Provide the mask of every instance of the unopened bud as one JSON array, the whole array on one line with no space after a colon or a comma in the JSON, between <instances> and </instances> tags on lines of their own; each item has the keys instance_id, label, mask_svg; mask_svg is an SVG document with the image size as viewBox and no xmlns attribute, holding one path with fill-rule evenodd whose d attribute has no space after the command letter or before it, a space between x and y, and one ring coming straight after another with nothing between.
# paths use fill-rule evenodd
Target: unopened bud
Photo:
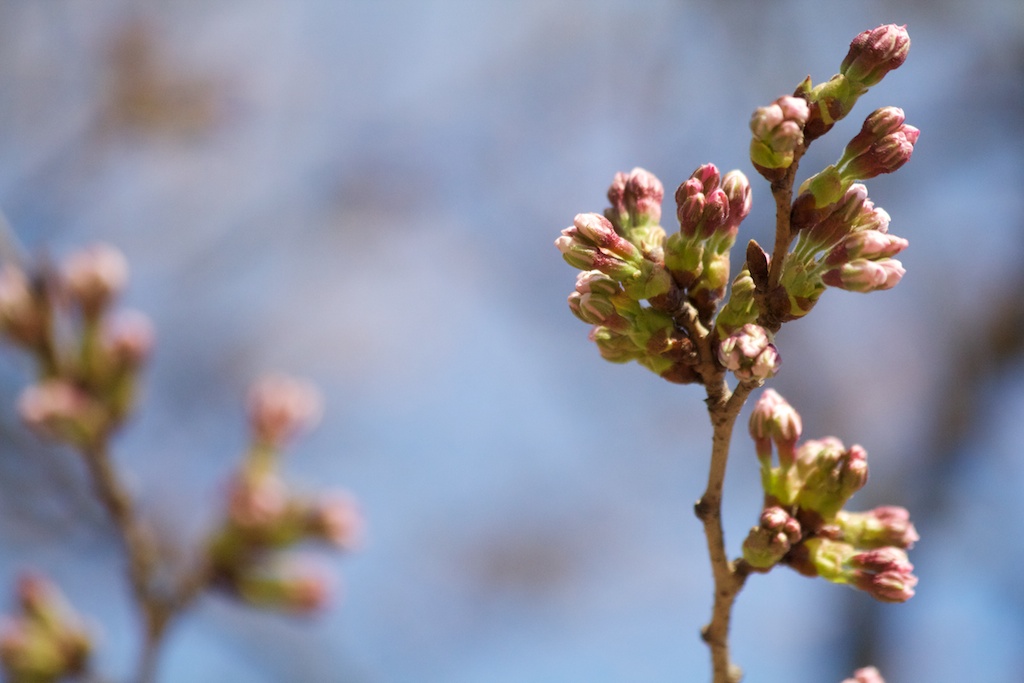
<instances>
[{"instance_id":1,"label":"unopened bud","mask_svg":"<svg viewBox=\"0 0 1024 683\"><path fill-rule=\"evenodd\" d=\"M743 557L752 566L759 569L767 569L778 563L801 538L801 528L799 522L781 507L771 506L762 511L759 526L752 528L743 544Z\"/></svg>"},{"instance_id":2,"label":"unopened bud","mask_svg":"<svg viewBox=\"0 0 1024 683\"><path fill-rule=\"evenodd\" d=\"M644 357L644 351L628 336L603 326L594 326L589 335L589 339L597 345L602 358L610 362L619 363L624 363Z\"/></svg>"},{"instance_id":3,"label":"unopened bud","mask_svg":"<svg viewBox=\"0 0 1024 683\"><path fill-rule=\"evenodd\" d=\"M614 227L608 219L597 214L577 214L574 220L574 225L563 230L555 244L569 264L582 270L598 270L619 281L630 281L641 277L644 259L639 249L628 240L616 232Z\"/></svg>"},{"instance_id":4,"label":"unopened bud","mask_svg":"<svg viewBox=\"0 0 1024 683\"><path fill-rule=\"evenodd\" d=\"M718 358L722 365L733 372L740 381L753 380L761 380L774 376L780 367L781 360L777 350L770 340L767 329L755 324L747 324L719 342Z\"/></svg>"},{"instance_id":5,"label":"unopened bud","mask_svg":"<svg viewBox=\"0 0 1024 683\"><path fill-rule=\"evenodd\" d=\"M119 368L132 369L138 368L151 352L155 336L152 324L147 316L137 311L127 310L119 312L104 329L104 344L110 357Z\"/></svg>"},{"instance_id":6,"label":"unopened bud","mask_svg":"<svg viewBox=\"0 0 1024 683\"><path fill-rule=\"evenodd\" d=\"M840 67L840 73L863 88L868 88L878 83L888 72L901 66L906 59L910 46L910 39L905 26L890 24L863 32L853 39L848 53Z\"/></svg>"},{"instance_id":7,"label":"unopened bud","mask_svg":"<svg viewBox=\"0 0 1024 683\"><path fill-rule=\"evenodd\" d=\"M851 140L837 165L845 179L849 181L872 178L879 175L896 171L910 159L920 132L917 128L903 123L904 115L901 109L894 107L886 107L875 112L867 118L860 133Z\"/></svg>"},{"instance_id":8,"label":"unopened bud","mask_svg":"<svg viewBox=\"0 0 1024 683\"><path fill-rule=\"evenodd\" d=\"M835 166L828 166L820 172L809 178L801 184L798 195L791 210L791 230L796 232L812 227L837 210L838 204L851 201L846 195L852 183L847 181Z\"/></svg>"},{"instance_id":9,"label":"unopened bud","mask_svg":"<svg viewBox=\"0 0 1024 683\"><path fill-rule=\"evenodd\" d=\"M794 463L796 455L796 444L802 434L802 420L796 410L779 394L770 388L763 391L752 412L749 423L750 433L756 444L758 456L763 462L771 458L771 441L775 443L779 452L780 465L787 468Z\"/></svg>"},{"instance_id":10,"label":"unopened bud","mask_svg":"<svg viewBox=\"0 0 1024 683\"><path fill-rule=\"evenodd\" d=\"M803 508L814 511L825 520L833 519L849 498L867 482L868 471L866 451L857 444L846 449L840 441L832 436L824 439L807 441L797 449L797 463L798 477L802 483L797 498L797 503Z\"/></svg>"},{"instance_id":11,"label":"unopened bud","mask_svg":"<svg viewBox=\"0 0 1024 683\"><path fill-rule=\"evenodd\" d=\"M861 257L825 272L822 277L823 282L828 285L854 292L867 292L891 289L899 283L906 271L899 260L888 258L877 260L870 260Z\"/></svg>"},{"instance_id":12,"label":"unopened bud","mask_svg":"<svg viewBox=\"0 0 1024 683\"><path fill-rule=\"evenodd\" d=\"M102 406L91 397L68 382L60 379L49 379L28 387L22 393L18 402L19 413L25 424L42 436L76 445L90 445L104 429L108 417Z\"/></svg>"},{"instance_id":13,"label":"unopened bud","mask_svg":"<svg viewBox=\"0 0 1024 683\"><path fill-rule=\"evenodd\" d=\"M255 567L234 578L233 588L244 601L256 607L303 613L311 612L324 606L330 598L331 588L330 578L321 570L305 563L293 562L280 567L265 568Z\"/></svg>"},{"instance_id":14,"label":"unopened bud","mask_svg":"<svg viewBox=\"0 0 1024 683\"><path fill-rule=\"evenodd\" d=\"M283 375L268 375L255 383L250 391L248 403L250 423L257 442L276 448L280 447L300 431L310 428L318 422L322 412L321 394L311 383Z\"/></svg>"},{"instance_id":15,"label":"unopened bud","mask_svg":"<svg viewBox=\"0 0 1024 683\"><path fill-rule=\"evenodd\" d=\"M841 683L885 683L878 670L874 667L864 667L854 672L853 678L846 679Z\"/></svg>"},{"instance_id":16,"label":"unopened bud","mask_svg":"<svg viewBox=\"0 0 1024 683\"><path fill-rule=\"evenodd\" d=\"M122 252L112 246L105 244L98 244L72 254L63 262L62 273L64 285L72 297L78 302L86 316L92 317L98 315L123 289L128 279L128 264Z\"/></svg>"},{"instance_id":17,"label":"unopened bud","mask_svg":"<svg viewBox=\"0 0 1024 683\"><path fill-rule=\"evenodd\" d=\"M635 227L658 224L661 217L661 204L664 194L663 185L657 177L644 169L637 167L628 174L620 172L616 174L607 194L612 207L604 214L624 235L631 227Z\"/></svg>"},{"instance_id":18,"label":"unopened bud","mask_svg":"<svg viewBox=\"0 0 1024 683\"><path fill-rule=\"evenodd\" d=\"M734 238L740 224L750 212L752 204L752 196L750 183L746 176L738 170L731 170L723 177L721 183L723 191L728 198L728 214L725 228Z\"/></svg>"},{"instance_id":19,"label":"unopened bud","mask_svg":"<svg viewBox=\"0 0 1024 683\"><path fill-rule=\"evenodd\" d=\"M341 548L353 549L359 545L363 535L364 522L354 498L344 492L335 492L324 498L311 508L307 523L309 532Z\"/></svg>"},{"instance_id":20,"label":"unopened bud","mask_svg":"<svg viewBox=\"0 0 1024 683\"><path fill-rule=\"evenodd\" d=\"M910 520L909 513L905 508L894 506L881 506L867 512L852 513L841 510L834 521L840 528L843 539L861 548L876 548L887 546L907 549L912 547L919 539L918 533Z\"/></svg>"},{"instance_id":21,"label":"unopened bud","mask_svg":"<svg viewBox=\"0 0 1024 683\"><path fill-rule=\"evenodd\" d=\"M37 294L25 273L15 265L7 264L0 268L0 332L10 336L13 340L27 347L34 347L42 340L46 327L46 314L43 300Z\"/></svg>"},{"instance_id":22,"label":"unopened bud","mask_svg":"<svg viewBox=\"0 0 1024 683\"><path fill-rule=\"evenodd\" d=\"M909 561L905 552L899 548L884 547L856 554L849 561L849 565L853 570L851 584L883 602L904 602L915 595L914 588L918 582L917 577L912 574L913 566Z\"/></svg>"},{"instance_id":23,"label":"unopened bud","mask_svg":"<svg viewBox=\"0 0 1024 683\"><path fill-rule=\"evenodd\" d=\"M807 100L799 97L783 96L770 105L756 109L751 118L750 127L753 134L750 149L750 157L756 169L769 181L779 180L793 161L795 152L804 143L803 130L809 115Z\"/></svg>"},{"instance_id":24,"label":"unopened bud","mask_svg":"<svg viewBox=\"0 0 1024 683\"><path fill-rule=\"evenodd\" d=\"M714 235L725 226L730 206L730 198L720 187L720 178L718 170L714 164L705 164L694 171L688 180L680 184L674 196L677 206L677 217L680 223L680 232L687 237L697 239L706 239Z\"/></svg>"}]
</instances>

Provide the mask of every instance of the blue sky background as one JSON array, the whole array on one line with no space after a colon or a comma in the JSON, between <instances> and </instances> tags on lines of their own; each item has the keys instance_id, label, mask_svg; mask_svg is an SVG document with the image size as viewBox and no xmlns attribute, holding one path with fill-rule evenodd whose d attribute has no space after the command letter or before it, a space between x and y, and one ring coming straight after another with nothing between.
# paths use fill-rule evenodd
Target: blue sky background
<instances>
[{"instance_id":1,"label":"blue sky background","mask_svg":"<svg viewBox=\"0 0 1024 683\"><path fill-rule=\"evenodd\" d=\"M781 570L752 578L737 602L732 643L749 682L836 683L856 667L875 662L890 683L1019 683L1024 677L1023 522L1024 362L1020 353L1024 234L1024 7L1018 0L851 2L537 2L266 0L138 2L60 1L0 3L0 206L29 252L59 255L100 239L123 248L133 268L126 304L151 314L160 335L141 412L116 443L117 460L163 537L183 547L201 538L244 443L243 392L263 370L280 370L312 378L326 394L326 418L285 464L289 479L302 489L347 488L359 498L369 523L365 548L349 557L319 556L343 582L342 600L315 619L259 614L218 597L203 598L170 635L159 680L382 683L707 681L708 655L697 633L709 615L711 586L702 533L690 507L704 487L710 434L698 388L670 385L638 367L605 364L564 302L575 278L551 243L578 211L600 211L613 173L643 165L673 189L702 162L745 171L754 186L754 208L740 234L767 244L773 231L770 195L747 161L749 114L811 76L817 83L835 73L853 35L882 23L907 23L913 43L908 62L864 97L852 116L812 147L802 166L808 174L834 160L870 110L893 103L923 132L909 166L868 183L871 198L892 215L891 231L910 240L904 281L893 291L865 296L830 290L810 317L783 328L778 340L785 366L773 385L802 413L807 437L834 435L867 448L873 478L852 503L858 510L889 502L910 507L923 539L911 554L922 583L906 606L876 606L863 594ZM89 499L74 454L42 447L18 426L11 404L29 376L24 358L0 351L0 587L27 566L45 570L102 629L99 670L122 681L132 668L138 638L118 547L101 509ZM743 436L737 439L726 489L726 538L734 554L761 507L755 459Z\"/></svg>"}]
</instances>

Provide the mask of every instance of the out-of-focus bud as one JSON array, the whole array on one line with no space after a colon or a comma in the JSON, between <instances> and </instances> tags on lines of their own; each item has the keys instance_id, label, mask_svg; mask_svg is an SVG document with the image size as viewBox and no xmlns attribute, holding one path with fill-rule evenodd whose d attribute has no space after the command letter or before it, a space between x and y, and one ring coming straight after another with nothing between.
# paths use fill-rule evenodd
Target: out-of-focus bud
<instances>
[{"instance_id":1,"label":"out-of-focus bud","mask_svg":"<svg viewBox=\"0 0 1024 683\"><path fill-rule=\"evenodd\" d=\"M352 550L358 546L363 536L364 522L354 498L345 492L334 492L325 497L309 509L306 531L341 548Z\"/></svg>"},{"instance_id":2,"label":"out-of-focus bud","mask_svg":"<svg viewBox=\"0 0 1024 683\"><path fill-rule=\"evenodd\" d=\"M912 574L913 566L909 561L905 552L899 548L883 547L856 554L850 558L849 565L853 570L850 584L868 593L878 600L885 602L904 602L915 595L914 588L918 582L917 577Z\"/></svg>"},{"instance_id":3,"label":"out-of-focus bud","mask_svg":"<svg viewBox=\"0 0 1024 683\"><path fill-rule=\"evenodd\" d=\"M750 434L754 440L758 456L764 465L771 460L771 445L774 441L779 453L779 462L782 467L787 468L795 462L796 454L796 445L802 433L802 421L800 415L783 397L774 390L769 388L763 391L752 412L749 423Z\"/></svg>"},{"instance_id":4,"label":"out-of-focus bud","mask_svg":"<svg viewBox=\"0 0 1024 683\"><path fill-rule=\"evenodd\" d=\"M47 315L44 302L34 291L29 279L21 269L12 264L6 264L0 270L0 332L6 334L14 341L26 347L33 348L41 342L47 330Z\"/></svg>"},{"instance_id":5,"label":"out-of-focus bud","mask_svg":"<svg viewBox=\"0 0 1024 683\"><path fill-rule=\"evenodd\" d=\"M289 509L289 496L287 488L277 475L269 472L248 473L244 472L239 474L230 486L228 497L228 519L233 528L255 540L269 539L277 534L277 529L285 518Z\"/></svg>"},{"instance_id":6,"label":"out-of-focus bud","mask_svg":"<svg viewBox=\"0 0 1024 683\"><path fill-rule=\"evenodd\" d=\"M776 348L771 342L768 331L756 324L747 324L719 342L718 358L722 365L733 372L741 381L766 379L775 375L781 363L781 359Z\"/></svg>"},{"instance_id":7,"label":"out-of-focus bud","mask_svg":"<svg viewBox=\"0 0 1024 683\"><path fill-rule=\"evenodd\" d=\"M637 247L616 232L610 221L604 217L597 214L577 214L574 220L574 225L563 230L561 236L555 242L556 247L562 252L564 258L569 264L582 270L598 270L619 281L629 280L639 277L643 258Z\"/></svg>"},{"instance_id":8,"label":"out-of-focus bud","mask_svg":"<svg viewBox=\"0 0 1024 683\"><path fill-rule=\"evenodd\" d=\"M138 311L126 310L118 312L104 329L104 344L107 354L118 368L128 370L137 369L149 355L154 345L155 335L152 324L147 316Z\"/></svg>"},{"instance_id":9,"label":"out-of-focus bud","mask_svg":"<svg viewBox=\"0 0 1024 683\"><path fill-rule=\"evenodd\" d=\"M799 97L783 96L770 105L758 108L751 117L750 128L753 134L750 149L751 161L760 174L770 181L780 180L793 161L795 152L804 142L803 129L809 115L808 101Z\"/></svg>"},{"instance_id":10,"label":"out-of-focus bud","mask_svg":"<svg viewBox=\"0 0 1024 683\"><path fill-rule=\"evenodd\" d=\"M65 259L62 268L62 280L68 292L81 307L86 317L95 317L122 291L128 279L128 264L123 254L115 247L105 244L97 244L72 254Z\"/></svg>"},{"instance_id":11,"label":"out-of-focus bud","mask_svg":"<svg viewBox=\"0 0 1024 683\"><path fill-rule=\"evenodd\" d=\"M881 506L867 512L852 513L842 510L836 516L835 523L840 528L843 539L861 548L877 548L888 546L906 549L911 548L919 539L918 533L910 520L909 513L905 508L894 506Z\"/></svg>"},{"instance_id":12,"label":"out-of-focus bud","mask_svg":"<svg viewBox=\"0 0 1024 683\"><path fill-rule=\"evenodd\" d=\"M284 375L269 375L256 382L250 391L248 403L250 424L257 442L278 449L300 431L310 428L318 422L322 412L321 394L311 383Z\"/></svg>"},{"instance_id":13,"label":"out-of-focus bud","mask_svg":"<svg viewBox=\"0 0 1024 683\"><path fill-rule=\"evenodd\" d=\"M0 660L6 679L12 683L41 683L78 675L84 671L93 647L91 634L54 585L42 577L30 575L19 580L18 595L22 610L22 615L0 621Z\"/></svg>"},{"instance_id":14,"label":"out-of-focus bud","mask_svg":"<svg viewBox=\"0 0 1024 683\"><path fill-rule=\"evenodd\" d=\"M91 445L105 429L109 416L99 403L67 381L56 379L49 379L28 387L22 393L18 401L19 413L25 424L42 436L80 446Z\"/></svg>"},{"instance_id":15,"label":"out-of-focus bud","mask_svg":"<svg viewBox=\"0 0 1024 683\"><path fill-rule=\"evenodd\" d=\"M852 82L863 88L867 88L879 83L886 74L902 65L906 59L910 46L910 38L905 26L890 24L863 32L853 39L848 53L840 67L840 73Z\"/></svg>"},{"instance_id":16,"label":"out-of-focus bud","mask_svg":"<svg viewBox=\"0 0 1024 683\"><path fill-rule=\"evenodd\" d=\"M846 449L838 439L829 437L824 439L807 441L797 451L797 468L802 485L797 497L797 503L802 508L814 511L825 520L832 520L853 494L865 485L868 476L867 457L865 450L857 444Z\"/></svg>"},{"instance_id":17,"label":"out-of-focus bud","mask_svg":"<svg viewBox=\"0 0 1024 683\"><path fill-rule=\"evenodd\" d=\"M822 279L825 284L850 291L859 292L867 292L891 289L901 280L906 271L899 260L886 258L877 261L861 258L853 260L838 267L827 271L822 275Z\"/></svg>"},{"instance_id":18,"label":"out-of-focus bud","mask_svg":"<svg viewBox=\"0 0 1024 683\"><path fill-rule=\"evenodd\" d=\"M622 172L616 174L607 194L612 207L604 213L610 222L623 234L627 234L630 228L658 224L661 217L661 205L664 195L663 185L657 177L644 169L637 167L627 174Z\"/></svg>"},{"instance_id":19,"label":"out-of-focus bud","mask_svg":"<svg viewBox=\"0 0 1024 683\"><path fill-rule=\"evenodd\" d=\"M867 118L860 133L851 140L837 165L844 179L850 182L854 180L872 178L878 175L893 172L909 161L920 132L917 128L903 123L904 115L903 110L896 107L886 107L876 111Z\"/></svg>"},{"instance_id":20,"label":"out-of-focus bud","mask_svg":"<svg viewBox=\"0 0 1024 683\"><path fill-rule=\"evenodd\" d=\"M763 510L758 526L752 528L742 547L744 559L754 568L766 570L778 563L801 538L801 528L799 522L781 507L771 506Z\"/></svg>"},{"instance_id":21,"label":"out-of-focus bud","mask_svg":"<svg viewBox=\"0 0 1024 683\"><path fill-rule=\"evenodd\" d=\"M853 677L846 679L841 683L885 683L878 670L874 667L867 667L856 670Z\"/></svg>"},{"instance_id":22,"label":"out-of-focus bud","mask_svg":"<svg viewBox=\"0 0 1024 683\"><path fill-rule=\"evenodd\" d=\"M241 599L256 607L267 609L277 609L291 612L308 613L325 606L329 600L332 590L332 584L329 576L318 568L303 562L294 561L269 568L253 568L235 578L233 588Z\"/></svg>"}]
</instances>

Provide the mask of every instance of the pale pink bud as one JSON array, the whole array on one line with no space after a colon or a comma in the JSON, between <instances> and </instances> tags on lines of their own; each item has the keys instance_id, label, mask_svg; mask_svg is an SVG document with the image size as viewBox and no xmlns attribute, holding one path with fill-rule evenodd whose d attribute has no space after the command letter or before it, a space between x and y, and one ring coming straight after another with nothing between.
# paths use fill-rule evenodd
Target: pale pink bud
<instances>
[{"instance_id":1,"label":"pale pink bud","mask_svg":"<svg viewBox=\"0 0 1024 683\"><path fill-rule=\"evenodd\" d=\"M252 388L249 395L249 412L250 422L257 441L279 448L297 432L310 428L318 422L322 412L322 405L319 391L311 383L283 375L269 375L258 381Z\"/></svg>"},{"instance_id":2,"label":"pale pink bud","mask_svg":"<svg viewBox=\"0 0 1024 683\"><path fill-rule=\"evenodd\" d=\"M28 387L22 393L18 401L18 411L25 424L41 435L49 438L79 444L88 443L102 430L106 416L100 406L86 394L68 382L60 379L49 379Z\"/></svg>"},{"instance_id":3,"label":"pale pink bud","mask_svg":"<svg viewBox=\"0 0 1024 683\"><path fill-rule=\"evenodd\" d=\"M752 195L749 181L743 173L737 170L731 170L722 179L722 189L728 198L728 214L727 221L724 227L727 232L735 235L741 222L749 214L752 204Z\"/></svg>"},{"instance_id":4,"label":"pale pink bud","mask_svg":"<svg viewBox=\"0 0 1024 683\"><path fill-rule=\"evenodd\" d=\"M773 376L778 370L781 360L775 346L771 343L766 329L755 324L746 324L720 342L718 350L718 358L722 365L733 372L739 380L764 379Z\"/></svg>"},{"instance_id":5,"label":"pale pink bud","mask_svg":"<svg viewBox=\"0 0 1024 683\"><path fill-rule=\"evenodd\" d=\"M773 389L764 389L751 414L749 425L750 432L757 446L758 455L763 461L770 458L771 450L768 441L773 439L779 451L780 465L787 467L794 462L795 456L795 446L802 433L802 424L801 417L787 401Z\"/></svg>"},{"instance_id":6,"label":"pale pink bud","mask_svg":"<svg viewBox=\"0 0 1024 683\"><path fill-rule=\"evenodd\" d=\"M110 356L120 367L129 368L136 368L148 357L154 344L155 335L152 324L147 316L137 311L131 310L125 310L117 313L104 330L104 342Z\"/></svg>"},{"instance_id":7,"label":"pale pink bud","mask_svg":"<svg viewBox=\"0 0 1024 683\"><path fill-rule=\"evenodd\" d=\"M241 598L254 606L298 612L309 612L324 606L330 598L332 583L329 577L319 568L309 563L300 561L292 561L280 566L268 568L255 567L233 578L233 587Z\"/></svg>"},{"instance_id":8,"label":"pale pink bud","mask_svg":"<svg viewBox=\"0 0 1024 683\"><path fill-rule=\"evenodd\" d=\"M763 510L760 520L759 526L752 528L742 547L744 559L752 566L759 569L767 569L778 563L801 538L801 527L798 521L782 508L777 506L771 506Z\"/></svg>"},{"instance_id":9,"label":"pale pink bud","mask_svg":"<svg viewBox=\"0 0 1024 683\"><path fill-rule=\"evenodd\" d=\"M909 513L905 508L894 506L880 506L871 511L855 513L840 511L835 521L843 538L859 547L868 548L891 546L902 548L911 548L919 539L916 529L910 520Z\"/></svg>"},{"instance_id":10,"label":"pale pink bud","mask_svg":"<svg viewBox=\"0 0 1024 683\"><path fill-rule=\"evenodd\" d=\"M867 292L890 289L899 283L906 271L899 260L893 259L883 259L876 261L861 258L846 263L839 267L825 272L822 277L825 284L850 291L861 292Z\"/></svg>"},{"instance_id":11,"label":"pale pink bud","mask_svg":"<svg viewBox=\"0 0 1024 683\"><path fill-rule=\"evenodd\" d=\"M608 219L597 214L577 214L574 220L574 225L563 230L555 245L569 264L582 270L598 270L619 281L630 280L640 277L643 258L637 247L616 232L614 227Z\"/></svg>"},{"instance_id":12,"label":"pale pink bud","mask_svg":"<svg viewBox=\"0 0 1024 683\"><path fill-rule=\"evenodd\" d=\"M847 236L842 243L833 248L826 257L825 264L839 264L858 259L865 259L876 261L894 256L904 250L910 244L906 239L876 230L860 230Z\"/></svg>"},{"instance_id":13,"label":"pale pink bud","mask_svg":"<svg viewBox=\"0 0 1024 683\"><path fill-rule=\"evenodd\" d=\"M65 259L62 268L62 274L64 285L73 298L80 304L87 315L95 315L123 290L128 278L128 264L123 254L113 246L102 244L97 244L72 254Z\"/></svg>"},{"instance_id":14,"label":"pale pink bud","mask_svg":"<svg viewBox=\"0 0 1024 683\"><path fill-rule=\"evenodd\" d=\"M874 667L867 667L856 670L853 677L846 679L841 683L885 683L878 670Z\"/></svg>"},{"instance_id":15,"label":"pale pink bud","mask_svg":"<svg viewBox=\"0 0 1024 683\"><path fill-rule=\"evenodd\" d=\"M287 513L289 504L288 491L284 484L276 475L270 474L251 475L241 474L233 483L229 492L228 515L231 522L239 529L263 535L269 535Z\"/></svg>"},{"instance_id":16,"label":"pale pink bud","mask_svg":"<svg viewBox=\"0 0 1024 683\"><path fill-rule=\"evenodd\" d=\"M906 59L910 46L910 39L905 26L890 24L860 33L851 43L850 48L840 67L840 73L849 80L865 88L875 85L890 71L899 67Z\"/></svg>"},{"instance_id":17,"label":"pale pink bud","mask_svg":"<svg viewBox=\"0 0 1024 683\"><path fill-rule=\"evenodd\" d=\"M363 518L354 499L349 494L342 492L335 492L322 499L311 511L309 523L311 532L339 547L347 549L353 549L358 546L363 536L364 526Z\"/></svg>"},{"instance_id":18,"label":"pale pink bud","mask_svg":"<svg viewBox=\"0 0 1024 683\"><path fill-rule=\"evenodd\" d=\"M782 177L785 170L792 164L795 150L803 144L803 129L810 113L806 99L798 97L783 96L770 105L756 109L750 120L750 128L753 134L750 149L750 157L756 169L769 180L776 180Z\"/></svg>"}]
</instances>

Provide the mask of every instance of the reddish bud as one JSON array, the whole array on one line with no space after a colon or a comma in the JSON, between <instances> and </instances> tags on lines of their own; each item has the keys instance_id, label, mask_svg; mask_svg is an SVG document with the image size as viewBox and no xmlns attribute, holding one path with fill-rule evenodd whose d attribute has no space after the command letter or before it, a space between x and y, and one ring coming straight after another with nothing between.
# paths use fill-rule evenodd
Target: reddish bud
<instances>
[{"instance_id":1,"label":"reddish bud","mask_svg":"<svg viewBox=\"0 0 1024 683\"><path fill-rule=\"evenodd\" d=\"M846 679L841 683L885 683L878 670L874 667L867 667L855 670L853 678Z\"/></svg>"},{"instance_id":2,"label":"reddish bud","mask_svg":"<svg viewBox=\"0 0 1024 683\"><path fill-rule=\"evenodd\" d=\"M890 71L902 65L906 59L910 46L910 38L905 26L890 24L860 33L851 43L850 48L840 67L840 73L853 82L865 88L875 85Z\"/></svg>"}]
</instances>

